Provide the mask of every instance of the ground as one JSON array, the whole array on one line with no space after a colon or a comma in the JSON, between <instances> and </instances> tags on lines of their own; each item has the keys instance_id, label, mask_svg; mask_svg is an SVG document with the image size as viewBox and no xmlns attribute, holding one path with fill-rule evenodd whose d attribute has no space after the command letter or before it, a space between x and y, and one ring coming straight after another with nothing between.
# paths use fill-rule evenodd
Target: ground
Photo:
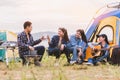
<instances>
[{"instance_id":1,"label":"ground","mask_svg":"<svg viewBox=\"0 0 120 80\"><path fill-rule=\"evenodd\" d=\"M45 55L42 61L42 66L40 67L35 67L34 65L28 66L30 67L24 66L22 66L21 62L14 63L14 62L9 63L9 67L6 66L5 63L0 62L0 80L120 80L120 67L111 65L109 64L105 64L97 66L93 66L79 65L64 66L65 63L66 65L66 59L64 55L61 56L60 61L60 65L59 67L55 67L54 65L55 57L49 57L46 55Z\"/></svg>"}]
</instances>

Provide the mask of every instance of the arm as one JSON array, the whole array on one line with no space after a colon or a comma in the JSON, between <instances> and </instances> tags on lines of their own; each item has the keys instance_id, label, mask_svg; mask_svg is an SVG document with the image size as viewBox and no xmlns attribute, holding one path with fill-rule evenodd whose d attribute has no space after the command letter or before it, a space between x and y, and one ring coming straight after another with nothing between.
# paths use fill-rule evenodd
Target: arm
<instances>
[{"instance_id":1,"label":"arm","mask_svg":"<svg viewBox=\"0 0 120 80\"><path fill-rule=\"evenodd\" d=\"M75 47L76 43L74 36L71 36L70 38L70 42L73 47L74 45Z\"/></svg>"},{"instance_id":2,"label":"arm","mask_svg":"<svg viewBox=\"0 0 120 80\"><path fill-rule=\"evenodd\" d=\"M45 39L43 35L40 39L34 41L32 36L31 35L32 42L33 42L31 46L37 45L38 44L43 40Z\"/></svg>"},{"instance_id":3,"label":"arm","mask_svg":"<svg viewBox=\"0 0 120 80\"><path fill-rule=\"evenodd\" d=\"M78 43L80 44L76 45L80 48L82 48L84 45L83 41L81 40L82 41Z\"/></svg>"},{"instance_id":4,"label":"arm","mask_svg":"<svg viewBox=\"0 0 120 80\"><path fill-rule=\"evenodd\" d=\"M54 35L52 39L49 43L48 41L49 47L53 47L56 46L55 41L55 37Z\"/></svg>"},{"instance_id":5,"label":"arm","mask_svg":"<svg viewBox=\"0 0 120 80\"><path fill-rule=\"evenodd\" d=\"M39 39L34 41L33 39L33 42L31 46L33 46L38 44L43 40Z\"/></svg>"},{"instance_id":6,"label":"arm","mask_svg":"<svg viewBox=\"0 0 120 80\"><path fill-rule=\"evenodd\" d=\"M62 43L64 46L65 48L69 42L70 41L64 41L66 40L62 41Z\"/></svg>"},{"instance_id":7,"label":"arm","mask_svg":"<svg viewBox=\"0 0 120 80\"><path fill-rule=\"evenodd\" d=\"M88 45L90 48L95 48L93 47L99 45L99 43L89 42Z\"/></svg>"},{"instance_id":8,"label":"arm","mask_svg":"<svg viewBox=\"0 0 120 80\"><path fill-rule=\"evenodd\" d=\"M83 41L81 41L78 46L80 48L84 49L86 45L87 44Z\"/></svg>"}]
</instances>

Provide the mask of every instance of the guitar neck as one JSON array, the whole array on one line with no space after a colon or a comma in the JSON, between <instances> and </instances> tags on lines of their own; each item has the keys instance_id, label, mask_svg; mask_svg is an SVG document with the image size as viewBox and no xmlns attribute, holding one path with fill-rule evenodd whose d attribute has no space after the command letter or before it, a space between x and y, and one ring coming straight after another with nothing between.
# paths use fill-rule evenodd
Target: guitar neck
<instances>
[{"instance_id":1,"label":"guitar neck","mask_svg":"<svg viewBox=\"0 0 120 80\"><path fill-rule=\"evenodd\" d=\"M111 48L119 48L119 46L117 45L113 46L112 46L108 48L103 48L98 51L109 50Z\"/></svg>"}]
</instances>

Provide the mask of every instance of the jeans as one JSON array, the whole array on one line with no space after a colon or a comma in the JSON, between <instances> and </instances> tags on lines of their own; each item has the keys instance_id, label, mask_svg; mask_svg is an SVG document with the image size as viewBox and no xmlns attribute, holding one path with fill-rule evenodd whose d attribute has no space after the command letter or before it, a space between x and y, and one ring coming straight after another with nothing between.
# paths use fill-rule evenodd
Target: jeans
<instances>
[{"instance_id":1,"label":"jeans","mask_svg":"<svg viewBox=\"0 0 120 80\"><path fill-rule=\"evenodd\" d=\"M96 58L89 58L88 61L90 63L96 64L98 62L104 61L102 60L109 57L109 51L106 51L104 55L100 57Z\"/></svg>"},{"instance_id":2,"label":"jeans","mask_svg":"<svg viewBox=\"0 0 120 80\"><path fill-rule=\"evenodd\" d=\"M65 53L67 60L67 62L70 62L70 58L69 49L65 47L64 50L60 50L59 48L49 48L48 50L48 54L51 55L55 55L57 60L58 59L59 59L61 54L64 53Z\"/></svg>"},{"instance_id":3,"label":"jeans","mask_svg":"<svg viewBox=\"0 0 120 80\"><path fill-rule=\"evenodd\" d=\"M71 52L73 53L73 57L72 57L71 61L77 61L78 57L78 52L77 48L79 47L76 46L74 47L69 48L70 52ZM86 55L86 49L85 49L83 50L82 51L82 56L80 56L80 57L83 62Z\"/></svg>"},{"instance_id":4,"label":"jeans","mask_svg":"<svg viewBox=\"0 0 120 80\"><path fill-rule=\"evenodd\" d=\"M77 61L78 57L78 54L77 47L77 46L69 48L71 50L69 51L73 53L73 57L72 57L71 61Z\"/></svg>"}]
</instances>

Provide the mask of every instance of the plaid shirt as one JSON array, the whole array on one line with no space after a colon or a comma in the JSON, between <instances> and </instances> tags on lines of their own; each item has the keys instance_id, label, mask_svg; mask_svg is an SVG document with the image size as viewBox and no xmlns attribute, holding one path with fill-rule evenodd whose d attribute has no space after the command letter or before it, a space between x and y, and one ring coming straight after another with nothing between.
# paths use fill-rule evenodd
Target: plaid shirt
<instances>
[{"instance_id":1,"label":"plaid shirt","mask_svg":"<svg viewBox=\"0 0 120 80\"><path fill-rule=\"evenodd\" d=\"M18 33L17 39L18 43L19 51L20 56L27 54L29 54L29 46L33 46L38 44L42 41L39 39L35 41L34 41L32 36L29 32L29 42L26 34L24 31L22 32L19 34Z\"/></svg>"}]
</instances>

